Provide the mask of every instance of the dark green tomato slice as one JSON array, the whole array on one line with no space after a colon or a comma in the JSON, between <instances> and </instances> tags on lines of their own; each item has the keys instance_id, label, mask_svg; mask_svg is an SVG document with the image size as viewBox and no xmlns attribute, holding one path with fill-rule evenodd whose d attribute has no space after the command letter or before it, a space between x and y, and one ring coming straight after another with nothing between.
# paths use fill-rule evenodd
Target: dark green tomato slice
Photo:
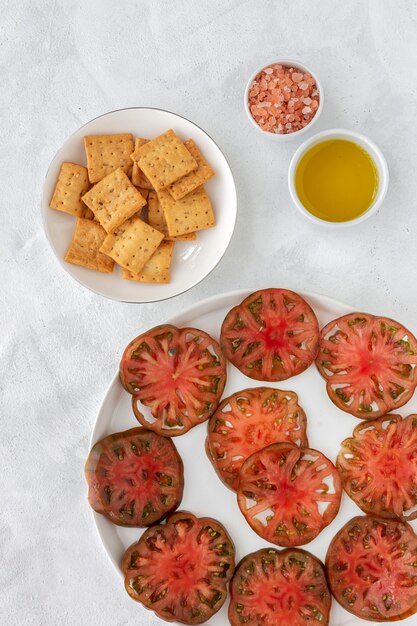
<instances>
[{"instance_id":1,"label":"dark green tomato slice","mask_svg":"<svg viewBox=\"0 0 417 626\"><path fill-rule=\"evenodd\" d=\"M309 367L317 355L319 331L318 322L313 310L301 296L294 292L284 289L271 288L258 291L250 295L228 313L221 327L221 347L226 357L244 374L253 379L265 381L281 381L299 374Z\"/></svg>"},{"instance_id":2,"label":"dark green tomato slice","mask_svg":"<svg viewBox=\"0 0 417 626\"><path fill-rule=\"evenodd\" d=\"M353 435L342 442L342 447L337 459L337 465L345 491L364 512L388 518L399 518L405 521L417 518L417 414L403 418L399 415L389 414L377 419L360 423L353 431Z\"/></svg>"},{"instance_id":3,"label":"dark green tomato slice","mask_svg":"<svg viewBox=\"0 0 417 626\"><path fill-rule=\"evenodd\" d=\"M179 512L172 515L164 525L157 525L146 530L139 540L126 551L122 561L122 568L125 578L125 587L130 596L158 615L162 619L191 625L200 624L210 619L224 604L227 594L227 585L233 574L235 565L233 543L224 527L218 521L208 518L198 518L189 512Z\"/></svg>"},{"instance_id":4,"label":"dark green tomato slice","mask_svg":"<svg viewBox=\"0 0 417 626\"><path fill-rule=\"evenodd\" d=\"M229 618L231 626L300 626L328 626L331 603L331 596L327 583L323 564L309 552L293 548L280 551L270 548L266 548L245 556L238 565L230 586Z\"/></svg>"},{"instance_id":5,"label":"dark green tomato slice","mask_svg":"<svg viewBox=\"0 0 417 626\"><path fill-rule=\"evenodd\" d=\"M298 403L298 395L291 391L284 391L268 387L260 387L239 391L224 399L208 422L207 448L209 457L221 479L233 490L237 489L241 464L253 453L272 443L279 442L290 442L305 448L308 444L306 430L306 415Z\"/></svg>"},{"instance_id":6,"label":"dark green tomato slice","mask_svg":"<svg viewBox=\"0 0 417 626\"><path fill-rule=\"evenodd\" d=\"M334 404L339 408L361 419L374 419L401 407L412 397L417 383L417 340L412 333L401 324L391 319L358 312L345 315L330 322L321 330L318 356L316 362L319 372L326 381L327 393Z\"/></svg>"},{"instance_id":7,"label":"dark green tomato slice","mask_svg":"<svg viewBox=\"0 0 417 626\"><path fill-rule=\"evenodd\" d=\"M344 608L362 619L383 622L403 619L417 613L417 537L409 524L398 520L389 520L371 516L352 518L336 535L329 546L326 558L326 567L329 584L334 597Z\"/></svg>"},{"instance_id":8,"label":"dark green tomato slice","mask_svg":"<svg viewBox=\"0 0 417 626\"><path fill-rule=\"evenodd\" d=\"M143 428L138 427L108 436L94 445L88 457L85 468L85 474L89 489L88 498L91 507L117 525L142 527L150 525L164 518L175 510L181 502L184 484L183 473L183 463L172 441Z\"/></svg>"},{"instance_id":9,"label":"dark green tomato slice","mask_svg":"<svg viewBox=\"0 0 417 626\"><path fill-rule=\"evenodd\" d=\"M319 451L307 448L301 448L289 443L276 443L268 446L250 456L243 464L240 470L237 497L239 507L247 522L258 535L271 543L286 547L303 545L311 541L329 524L333 521L339 510L342 490L340 478L337 469L329 459Z\"/></svg>"},{"instance_id":10,"label":"dark green tomato slice","mask_svg":"<svg viewBox=\"0 0 417 626\"><path fill-rule=\"evenodd\" d=\"M133 395L133 409L136 417L141 424L159 434L171 437L181 435L196 425L208 419L218 405L226 382L226 362L218 343L205 332L192 328L177 328L171 325L163 325L150 330L137 338L129 344L124 353L120 365L120 380L127 391ZM140 404L150 408L151 415L149 419L140 411Z\"/></svg>"}]
</instances>

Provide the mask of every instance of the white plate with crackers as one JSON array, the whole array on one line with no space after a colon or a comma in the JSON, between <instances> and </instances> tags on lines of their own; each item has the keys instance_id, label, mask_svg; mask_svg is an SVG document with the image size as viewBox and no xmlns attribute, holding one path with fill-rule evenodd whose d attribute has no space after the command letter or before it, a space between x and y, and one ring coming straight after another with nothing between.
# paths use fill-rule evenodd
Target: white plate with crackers
<instances>
[{"instance_id":1,"label":"white plate with crackers","mask_svg":"<svg viewBox=\"0 0 417 626\"><path fill-rule=\"evenodd\" d=\"M232 173L225 157L218 146L202 129L183 117L163 110L139 107L119 110L101 116L87 123L74 133L56 153L45 178L42 201L42 213L46 235L59 262L74 279L94 292L117 301L145 303L173 297L195 286L213 270L226 251L234 230L237 208L236 190Z\"/></svg>"}]
</instances>

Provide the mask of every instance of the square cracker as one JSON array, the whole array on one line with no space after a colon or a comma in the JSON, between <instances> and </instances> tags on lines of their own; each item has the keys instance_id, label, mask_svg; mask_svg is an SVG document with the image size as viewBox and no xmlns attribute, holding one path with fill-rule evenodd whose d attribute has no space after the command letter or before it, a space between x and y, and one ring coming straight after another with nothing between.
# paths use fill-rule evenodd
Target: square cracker
<instances>
[{"instance_id":1,"label":"square cracker","mask_svg":"<svg viewBox=\"0 0 417 626\"><path fill-rule=\"evenodd\" d=\"M65 261L77 265L105 273L110 273L113 271L114 263L113 259L100 252L99 249L103 243L107 235L106 231L98 224L94 221L82 218L78 218L76 224L74 235L71 243L65 257Z\"/></svg>"},{"instance_id":2,"label":"square cracker","mask_svg":"<svg viewBox=\"0 0 417 626\"><path fill-rule=\"evenodd\" d=\"M168 187L168 189L174 199L178 200L190 193L195 189L203 184L213 177L215 173L200 151L195 143L192 139L188 139L184 144L196 161L198 165L197 169L191 172Z\"/></svg>"},{"instance_id":3,"label":"square cracker","mask_svg":"<svg viewBox=\"0 0 417 626\"><path fill-rule=\"evenodd\" d=\"M168 283L170 280L170 268L174 243L173 241L162 241L161 243L155 252L145 264L140 273L134 275L130 270L123 269L122 273L122 277L127 280L150 283Z\"/></svg>"},{"instance_id":4,"label":"square cracker","mask_svg":"<svg viewBox=\"0 0 417 626\"><path fill-rule=\"evenodd\" d=\"M196 240L196 233L194 232L187 233L176 237L171 237L168 232L168 229L163 210L162 209L156 192L150 190L148 197L148 223L155 228L164 234L165 240L180 241Z\"/></svg>"},{"instance_id":5,"label":"square cracker","mask_svg":"<svg viewBox=\"0 0 417 626\"><path fill-rule=\"evenodd\" d=\"M121 168L119 168L104 178L85 194L82 199L85 203L93 212L96 218L107 232L111 233L145 205L146 201L140 193L131 182L128 177Z\"/></svg>"},{"instance_id":6,"label":"square cracker","mask_svg":"<svg viewBox=\"0 0 417 626\"><path fill-rule=\"evenodd\" d=\"M187 149L183 143L177 136L173 130L169 130L139 148L135 159L139 167L144 173L151 183L155 190L159 191L173 183L198 167L197 162Z\"/></svg>"},{"instance_id":7,"label":"square cracker","mask_svg":"<svg viewBox=\"0 0 417 626\"><path fill-rule=\"evenodd\" d=\"M97 183L109 174L120 167L126 174L130 174L132 166L130 156L133 150L133 136L129 133L127 134L97 135L84 136L84 143L87 159L88 176L91 183Z\"/></svg>"},{"instance_id":8,"label":"square cracker","mask_svg":"<svg viewBox=\"0 0 417 626\"><path fill-rule=\"evenodd\" d=\"M162 190L158 195L164 214L170 236L177 236L188 232L192 232L212 227L215 225L215 220L212 205L202 185L192 192L179 200L174 200L167 190Z\"/></svg>"},{"instance_id":9,"label":"square cracker","mask_svg":"<svg viewBox=\"0 0 417 626\"><path fill-rule=\"evenodd\" d=\"M119 227L115 233L108 235L101 246L100 251L114 259L118 264L136 274L140 272L145 264L150 258L156 250L163 239L163 234L159 232L141 220L137 215L129 219Z\"/></svg>"},{"instance_id":10,"label":"square cracker","mask_svg":"<svg viewBox=\"0 0 417 626\"><path fill-rule=\"evenodd\" d=\"M139 148L149 142L149 140L141 138L136 138L135 143L135 149L131 156L133 163L133 167L131 177L132 183L136 186L146 189L151 190L153 189L152 185L145 175L139 167L136 161L136 156L137 158Z\"/></svg>"},{"instance_id":11,"label":"square cracker","mask_svg":"<svg viewBox=\"0 0 417 626\"><path fill-rule=\"evenodd\" d=\"M64 162L61 167L54 192L50 202L50 208L71 214L78 217L83 217L86 207L81 198L90 188L87 169L80 165L68 162Z\"/></svg>"}]
</instances>

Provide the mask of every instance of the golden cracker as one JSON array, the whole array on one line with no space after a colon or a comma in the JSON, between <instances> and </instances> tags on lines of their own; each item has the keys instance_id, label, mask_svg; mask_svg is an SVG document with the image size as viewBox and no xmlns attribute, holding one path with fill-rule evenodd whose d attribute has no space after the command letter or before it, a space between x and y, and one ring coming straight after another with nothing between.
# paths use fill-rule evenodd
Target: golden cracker
<instances>
[{"instance_id":1,"label":"golden cracker","mask_svg":"<svg viewBox=\"0 0 417 626\"><path fill-rule=\"evenodd\" d=\"M144 173L156 191L158 191L168 186L184 176L198 167L197 162L187 149L183 143L172 130L169 130L139 148L135 159L139 167Z\"/></svg>"},{"instance_id":2,"label":"golden cracker","mask_svg":"<svg viewBox=\"0 0 417 626\"><path fill-rule=\"evenodd\" d=\"M65 256L65 261L77 265L105 273L110 273L113 271L114 261L99 250L107 235L106 231L97 223L91 220L78 217L72 241Z\"/></svg>"},{"instance_id":3,"label":"golden cracker","mask_svg":"<svg viewBox=\"0 0 417 626\"><path fill-rule=\"evenodd\" d=\"M68 162L64 162L61 167L53 195L49 204L50 208L70 214L79 217L83 217L86 207L81 198L90 188L87 169L81 165Z\"/></svg>"},{"instance_id":4,"label":"golden cracker","mask_svg":"<svg viewBox=\"0 0 417 626\"><path fill-rule=\"evenodd\" d=\"M170 279L170 268L174 243L173 241L162 241L155 252L145 264L140 273L135 274L128 270L124 269L122 271L122 277L127 280L149 283L169 283Z\"/></svg>"},{"instance_id":5,"label":"golden cracker","mask_svg":"<svg viewBox=\"0 0 417 626\"><path fill-rule=\"evenodd\" d=\"M133 163L133 167L131 177L132 183L136 186L141 187L145 189L152 190L153 186L152 185L145 175L140 169L136 161L136 156L137 158L139 148L149 142L149 140L141 138L136 138L135 143L135 149L131 156Z\"/></svg>"},{"instance_id":6,"label":"golden cracker","mask_svg":"<svg viewBox=\"0 0 417 626\"><path fill-rule=\"evenodd\" d=\"M165 240L180 241L196 240L196 233L194 232L187 233L176 237L171 237L168 232L168 229L164 214L159 201L157 193L150 191L148 197L148 223L155 228L164 234Z\"/></svg>"},{"instance_id":7,"label":"golden cracker","mask_svg":"<svg viewBox=\"0 0 417 626\"><path fill-rule=\"evenodd\" d=\"M216 174L204 157L195 143L192 139L188 139L184 144L196 161L198 165L197 169L191 172L168 187L168 189L174 199L178 200L186 195L209 180Z\"/></svg>"},{"instance_id":8,"label":"golden cracker","mask_svg":"<svg viewBox=\"0 0 417 626\"><path fill-rule=\"evenodd\" d=\"M93 212L96 218L106 231L110 234L135 213L139 211L147 202L131 182L128 177L121 168L119 168L104 178L85 194L82 199L85 203Z\"/></svg>"},{"instance_id":9,"label":"golden cracker","mask_svg":"<svg viewBox=\"0 0 417 626\"><path fill-rule=\"evenodd\" d=\"M145 264L150 258L156 250L163 239L163 234L159 232L141 220L137 215L129 219L120 226L116 232L108 235L101 246L100 251L114 259L118 264L136 274L140 272Z\"/></svg>"},{"instance_id":10,"label":"golden cracker","mask_svg":"<svg viewBox=\"0 0 417 626\"><path fill-rule=\"evenodd\" d=\"M167 190L162 190L158 195L164 214L170 236L177 236L189 232L193 232L204 229L214 227L215 221L212 205L202 185L192 192L179 200L174 200Z\"/></svg>"},{"instance_id":11,"label":"golden cracker","mask_svg":"<svg viewBox=\"0 0 417 626\"><path fill-rule=\"evenodd\" d=\"M87 164L89 179L91 183L96 183L100 181L108 175L119 168L129 175L132 169L132 163L130 157L133 150L133 138L131 133L125 134L99 135L84 136L84 143L87 159Z\"/></svg>"}]
</instances>

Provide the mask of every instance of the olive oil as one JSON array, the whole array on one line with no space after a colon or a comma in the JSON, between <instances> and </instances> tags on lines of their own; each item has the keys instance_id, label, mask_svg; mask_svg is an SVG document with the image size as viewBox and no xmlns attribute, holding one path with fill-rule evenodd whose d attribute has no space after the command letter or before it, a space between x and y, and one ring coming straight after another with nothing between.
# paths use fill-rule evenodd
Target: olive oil
<instances>
[{"instance_id":1,"label":"olive oil","mask_svg":"<svg viewBox=\"0 0 417 626\"><path fill-rule=\"evenodd\" d=\"M353 220L365 212L372 204L378 190L378 173L374 162L369 154L364 149L354 142L340 139L333 139L324 141L315 145L304 154L298 165L295 176L295 185L297 194L304 207L313 215L321 219L332 222L341 222Z\"/></svg>"}]
</instances>

